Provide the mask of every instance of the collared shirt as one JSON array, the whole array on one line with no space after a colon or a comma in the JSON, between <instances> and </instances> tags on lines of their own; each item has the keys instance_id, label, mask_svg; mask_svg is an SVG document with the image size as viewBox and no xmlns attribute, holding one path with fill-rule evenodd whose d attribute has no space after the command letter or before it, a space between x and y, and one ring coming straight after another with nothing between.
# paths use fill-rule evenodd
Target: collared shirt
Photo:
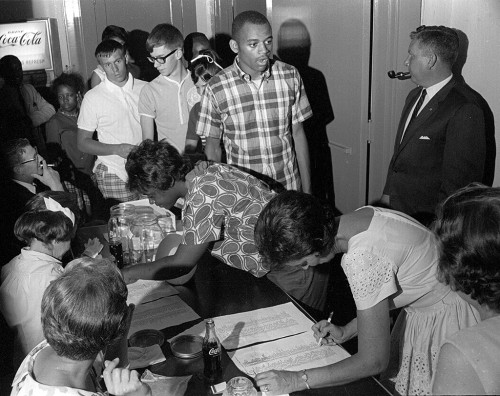
<instances>
[{"instance_id":1,"label":"collared shirt","mask_svg":"<svg viewBox=\"0 0 500 396\"><path fill-rule=\"evenodd\" d=\"M142 141L142 133L138 108L139 96L142 89L147 83L143 81L134 79L130 73L127 82L122 88L107 79L88 92L83 99L78 120L78 128L88 131L97 130L99 142L107 144L119 144L126 143L136 145ZM115 174L124 181L128 181L125 169L125 159L117 155L109 155L107 156L98 156L94 168L101 163L107 166L110 172Z\"/></svg>"},{"instance_id":2,"label":"collared shirt","mask_svg":"<svg viewBox=\"0 0 500 396\"><path fill-rule=\"evenodd\" d=\"M15 182L29 190L31 193L36 194L36 186L33 184L27 183L19 180L13 179L11 179Z\"/></svg>"},{"instance_id":3,"label":"collared shirt","mask_svg":"<svg viewBox=\"0 0 500 396\"><path fill-rule=\"evenodd\" d=\"M422 111L432 98L434 96L453 78L453 74L442 81L427 88L425 88L426 92L426 95L417 115ZM412 116L414 110L418 101L418 97L408 115L405 125L404 131L406 131ZM404 132L403 135L404 137Z\"/></svg>"},{"instance_id":4,"label":"collared shirt","mask_svg":"<svg viewBox=\"0 0 500 396\"><path fill-rule=\"evenodd\" d=\"M275 195L266 184L254 177L228 165L215 163L202 171L194 170L185 177L188 190L182 212L184 234L182 243L188 245L198 245L211 242L215 242L211 252L213 256L230 266L250 272L257 277L261 277L269 271L269 267L264 265L255 245L254 236L254 229L259 215L265 206Z\"/></svg>"},{"instance_id":5,"label":"collared shirt","mask_svg":"<svg viewBox=\"0 0 500 396\"><path fill-rule=\"evenodd\" d=\"M273 61L270 69L263 74L260 85L253 84L249 75L243 72L235 59L234 63L211 78L202 96L200 114L196 131L197 135L219 139L222 135L227 156L227 162L251 173L265 175L280 183L287 189L297 190L301 188L301 184L295 152L293 146L292 125L300 123L312 116L312 111L299 73L295 67L279 61Z\"/></svg>"},{"instance_id":6,"label":"collared shirt","mask_svg":"<svg viewBox=\"0 0 500 396\"><path fill-rule=\"evenodd\" d=\"M158 135L158 140L166 139L171 144L181 153L184 152L189 115L188 100L188 93L194 86L189 72L180 83L165 76L160 75L145 86L141 93L139 101L139 112L140 116L154 118L156 123Z\"/></svg>"}]
</instances>

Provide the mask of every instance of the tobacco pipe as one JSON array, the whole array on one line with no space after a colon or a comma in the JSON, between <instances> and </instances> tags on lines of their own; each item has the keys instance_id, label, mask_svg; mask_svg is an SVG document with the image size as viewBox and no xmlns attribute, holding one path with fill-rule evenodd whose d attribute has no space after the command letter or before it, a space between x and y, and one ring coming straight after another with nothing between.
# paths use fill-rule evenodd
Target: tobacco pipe
<instances>
[{"instance_id":1,"label":"tobacco pipe","mask_svg":"<svg viewBox=\"0 0 500 396\"><path fill-rule=\"evenodd\" d=\"M393 70L387 72L389 78L394 79L396 78L400 80L405 80L411 78L411 76L409 72L396 72Z\"/></svg>"}]
</instances>

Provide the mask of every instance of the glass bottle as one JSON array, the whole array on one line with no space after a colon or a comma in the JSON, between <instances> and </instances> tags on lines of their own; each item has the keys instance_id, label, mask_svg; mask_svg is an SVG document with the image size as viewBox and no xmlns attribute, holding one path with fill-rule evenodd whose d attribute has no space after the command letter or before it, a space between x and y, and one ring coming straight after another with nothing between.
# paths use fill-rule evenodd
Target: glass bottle
<instances>
[{"instance_id":1,"label":"glass bottle","mask_svg":"<svg viewBox=\"0 0 500 396\"><path fill-rule=\"evenodd\" d=\"M128 240L130 232L130 226L135 213L134 206L129 204L121 204L113 206L110 210L110 218L108 222L108 232L110 253L115 257L115 262L119 268L123 267L124 263L128 263Z\"/></svg>"},{"instance_id":2,"label":"glass bottle","mask_svg":"<svg viewBox=\"0 0 500 396\"><path fill-rule=\"evenodd\" d=\"M206 331L202 347L204 363L204 377L211 383L216 383L220 382L222 378L221 353L221 344L216 334L214 320L209 318L206 322Z\"/></svg>"},{"instance_id":3,"label":"glass bottle","mask_svg":"<svg viewBox=\"0 0 500 396\"><path fill-rule=\"evenodd\" d=\"M132 263L150 262L155 259L157 249L163 238L163 234L162 230L158 224L157 216L151 213L144 213L135 216L132 221L131 232L129 246L131 250L131 259Z\"/></svg>"}]
</instances>

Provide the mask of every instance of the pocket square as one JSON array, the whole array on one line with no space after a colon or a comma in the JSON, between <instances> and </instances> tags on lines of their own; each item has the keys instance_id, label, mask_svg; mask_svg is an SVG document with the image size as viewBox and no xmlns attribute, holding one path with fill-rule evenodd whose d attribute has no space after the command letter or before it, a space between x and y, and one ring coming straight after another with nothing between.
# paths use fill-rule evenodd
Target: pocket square
<instances>
[{"instance_id":1,"label":"pocket square","mask_svg":"<svg viewBox=\"0 0 500 396\"><path fill-rule=\"evenodd\" d=\"M421 136L420 135L419 140L429 140L431 139L427 136Z\"/></svg>"}]
</instances>

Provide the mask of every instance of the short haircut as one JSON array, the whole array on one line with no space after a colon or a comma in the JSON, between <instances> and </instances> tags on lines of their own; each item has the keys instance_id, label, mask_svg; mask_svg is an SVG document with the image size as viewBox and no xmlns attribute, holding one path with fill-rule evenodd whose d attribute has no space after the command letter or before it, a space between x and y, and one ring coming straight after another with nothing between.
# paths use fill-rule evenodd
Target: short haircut
<instances>
[{"instance_id":1,"label":"short haircut","mask_svg":"<svg viewBox=\"0 0 500 396\"><path fill-rule=\"evenodd\" d=\"M149 35L146 42L146 49L150 54L155 47L159 47L165 45L169 47L176 47L183 48L183 36L181 32L174 26L170 24L164 23L155 26Z\"/></svg>"},{"instance_id":2,"label":"short haircut","mask_svg":"<svg viewBox=\"0 0 500 396\"><path fill-rule=\"evenodd\" d=\"M255 241L257 248L265 263L269 265L273 271L283 267L289 261L301 259L317 252L324 256L333 250L338 227L335 220L334 208L328 203L320 200L309 194L293 191L285 191L274 197L265 207L259 216L255 229Z\"/></svg>"},{"instance_id":3,"label":"short haircut","mask_svg":"<svg viewBox=\"0 0 500 396\"><path fill-rule=\"evenodd\" d=\"M24 138L18 138L16 139L9 140L2 144L0 149L1 153L2 165L3 169L7 169L11 170L20 163L25 152L27 147L31 145L28 139Z\"/></svg>"},{"instance_id":4,"label":"short haircut","mask_svg":"<svg viewBox=\"0 0 500 396\"><path fill-rule=\"evenodd\" d=\"M49 244L52 242L57 242L70 241L74 234L74 227L72 221L62 212L55 212L48 210L34 210L23 213L16 221L14 227L14 234L19 240L25 242L28 246L35 238L45 244Z\"/></svg>"},{"instance_id":5,"label":"short haircut","mask_svg":"<svg viewBox=\"0 0 500 396\"><path fill-rule=\"evenodd\" d=\"M117 267L106 259L81 259L76 265L72 262L67 265L71 268L63 273L59 278L50 283L43 295L41 309L43 333L49 344L59 356L78 361L84 360L95 359L98 353L126 332L128 311L127 302L127 288Z\"/></svg>"},{"instance_id":6,"label":"short haircut","mask_svg":"<svg viewBox=\"0 0 500 396\"><path fill-rule=\"evenodd\" d=\"M440 59L451 68L458 56L459 46L459 39L457 33L453 29L443 26L420 26L417 30L410 33L410 38L417 41L419 45L435 52Z\"/></svg>"},{"instance_id":7,"label":"short haircut","mask_svg":"<svg viewBox=\"0 0 500 396\"><path fill-rule=\"evenodd\" d=\"M205 43L209 49L210 45L209 41L205 34L200 32L194 32L187 35L184 40L183 49L184 57L189 63L193 57L193 47L195 42Z\"/></svg>"},{"instance_id":8,"label":"short haircut","mask_svg":"<svg viewBox=\"0 0 500 396\"><path fill-rule=\"evenodd\" d=\"M58 202L62 207L65 207L71 210L75 216L75 224L79 224L80 217L80 211L75 195L68 192L62 191L53 191L49 190L38 193L34 196L28 201L24 207L23 212L42 210L47 210L44 198L51 198Z\"/></svg>"},{"instance_id":9,"label":"short haircut","mask_svg":"<svg viewBox=\"0 0 500 396\"><path fill-rule=\"evenodd\" d=\"M109 39L101 42L97 47L95 51L95 57L98 58L103 57L107 57L111 56L114 52L120 50L124 56L126 52L126 51L124 46L118 42L114 40L109 40Z\"/></svg>"},{"instance_id":10,"label":"short haircut","mask_svg":"<svg viewBox=\"0 0 500 396\"><path fill-rule=\"evenodd\" d=\"M238 42L240 32L245 24L248 23L258 25L270 25L269 21L265 16L260 13L256 11L244 11L236 16L232 24L232 38Z\"/></svg>"},{"instance_id":11,"label":"short haircut","mask_svg":"<svg viewBox=\"0 0 500 396\"><path fill-rule=\"evenodd\" d=\"M84 94L85 86L82 76L80 74L72 72L73 73L61 73L52 83L52 88L53 92L57 95L57 91L60 86L66 86L72 89L76 93L80 92L82 96Z\"/></svg>"},{"instance_id":12,"label":"short haircut","mask_svg":"<svg viewBox=\"0 0 500 396\"><path fill-rule=\"evenodd\" d=\"M188 67L191 73L191 77L195 85L200 77L200 76L204 76L208 73L211 77L218 73L222 68L220 65L221 61L219 57L216 52L210 49L200 51L199 55L194 59L196 60L190 62Z\"/></svg>"},{"instance_id":13,"label":"short haircut","mask_svg":"<svg viewBox=\"0 0 500 396\"><path fill-rule=\"evenodd\" d=\"M445 200L437 209L437 217L432 227L440 242L440 255L438 276L441 281L450 285L453 289L469 295L480 304L484 304L496 312L500 312L500 187L491 188L478 183L474 183L457 191Z\"/></svg>"},{"instance_id":14,"label":"short haircut","mask_svg":"<svg viewBox=\"0 0 500 396\"><path fill-rule=\"evenodd\" d=\"M129 153L126 164L126 170L129 178L128 183L129 189L143 194L147 194L153 190L165 191L172 187L176 181L185 181L185 177L192 169L192 165L188 158L180 155L176 148L165 141L154 142L148 139L143 142Z\"/></svg>"},{"instance_id":15,"label":"short haircut","mask_svg":"<svg viewBox=\"0 0 500 396\"><path fill-rule=\"evenodd\" d=\"M21 60L20 62L19 58L14 55L6 55L1 58L0 59L0 77L6 78L10 78L12 75L12 69L11 65L17 63L22 65Z\"/></svg>"},{"instance_id":16,"label":"short haircut","mask_svg":"<svg viewBox=\"0 0 500 396\"><path fill-rule=\"evenodd\" d=\"M101 38L102 41L110 39L118 38L125 42L125 44L128 40L128 34L124 28L119 26L113 25L109 25L103 30Z\"/></svg>"}]
</instances>

